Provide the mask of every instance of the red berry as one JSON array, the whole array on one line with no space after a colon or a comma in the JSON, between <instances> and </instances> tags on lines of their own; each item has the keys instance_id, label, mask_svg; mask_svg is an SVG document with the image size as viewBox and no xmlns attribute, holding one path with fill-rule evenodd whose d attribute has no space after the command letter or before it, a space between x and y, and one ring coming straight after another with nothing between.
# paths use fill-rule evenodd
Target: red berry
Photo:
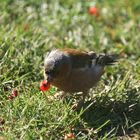
<instances>
[{"instance_id":1,"label":"red berry","mask_svg":"<svg viewBox=\"0 0 140 140\"><path fill-rule=\"evenodd\" d=\"M18 93L17 90L13 90L12 92L12 96L15 97L17 97Z\"/></svg>"},{"instance_id":2,"label":"red berry","mask_svg":"<svg viewBox=\"0 0 140 140\"><path fill-rule=\"evenodd\" d=\"M89 6L88 13L91 15L96 15L97 13L97 8L94 6L90 7Z\"/></svg>"},{"instance_id":3,"label":"red berry","mask_svg":"<svg viewBox=\"0 0 140 140\"><path fill-rule=\"evenodd\" d=\"M44 80L40 82L40 90L43 91L47 91L50 87L50 82L48 82L45 80Z\"/></svg>"},{"instance_id":4,"label":"red berry","mask_svg":"<svg viewBox=\"0 0 140 140\"><path fill-rule=\"evenodd\" d=\"M14 98L11 94L9 97L8 95L8 99L11 100Z\"/></svg>"}]
</instances>

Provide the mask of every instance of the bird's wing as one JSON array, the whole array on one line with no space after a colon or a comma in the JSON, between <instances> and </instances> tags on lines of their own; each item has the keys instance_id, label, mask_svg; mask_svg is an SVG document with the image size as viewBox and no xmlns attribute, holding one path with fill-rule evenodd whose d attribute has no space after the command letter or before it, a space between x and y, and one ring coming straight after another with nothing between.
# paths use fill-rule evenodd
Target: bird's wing
<instances>
[{"instance_id":1,"label":"bird's wing","mask_svg":"<svg viewBox=\"0 0 140 140\"><path fill-rule=\"evenodd\" d=\"M89 52L79 51L74 49L66 48L68 49L64 49L63 52L69 54L67 55L71 56L73 69L74 68L89 68L95 65L105 66L106 65L110 65L115 63L119 57L117 54L100 54L98 55L94 52L93 51Z\"/></svg>"},{"instance_id":2,"label":"bird's wing","mask_svg":"<svg viewBox=\"0 0 140 140\"><path fill-rule=\"evenodd\" d=\"M72 61L72 67L77 69L78 68L85 68L93 66L92 65L92 60L95 59L96 55L96 53L92 52L87 53L89 52L80 51L73 49L66 48L68 49L63 49L62 51L70 56L70 57Z\"/></svg>"}]
</instances>

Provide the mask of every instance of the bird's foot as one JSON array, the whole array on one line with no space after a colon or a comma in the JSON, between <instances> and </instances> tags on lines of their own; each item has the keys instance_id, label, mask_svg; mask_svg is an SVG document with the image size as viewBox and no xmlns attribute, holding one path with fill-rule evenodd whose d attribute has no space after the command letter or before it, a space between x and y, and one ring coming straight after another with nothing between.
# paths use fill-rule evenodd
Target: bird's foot
<instances>
[{"instance_id":1,"label":"bird's foot","mask_svg":"<svg viewBox=\"0 0 140 140\"><path fill-rule=\"evenodd\" d=\"M73 110L78 110L82 108L84 104L84 100L80 100L79 102L73 104L72 107Z\"/></svg>"},{"instance_id":2,"label":"bird's foot","mask_svg":"<svg viewBox=\"0 0 140 140\"><path fill-rule=\"evenodd\" d=\"M63 92L57 92L53 95L51 95L47 97L49 100L49 101L58 100L59 99L63 101L65 97L65 93Z\"/></svg>"}]
</instances>

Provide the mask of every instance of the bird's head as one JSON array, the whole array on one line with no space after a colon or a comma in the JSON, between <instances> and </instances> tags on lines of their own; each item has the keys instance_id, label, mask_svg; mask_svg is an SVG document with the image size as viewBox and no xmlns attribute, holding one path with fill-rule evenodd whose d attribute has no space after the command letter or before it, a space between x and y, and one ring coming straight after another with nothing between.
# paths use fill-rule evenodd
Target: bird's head
<instances>
[{"instance_id":1,"label":"bird's head","mask_svg":"<svg viewBox=\"0 0 140 140\"><path fill-rule=\"evenodd\" d=\"M66 78L70 72L71 67L70 60L68 56L68 55L65 54L59 50L58 51L57 49L52 51L45 57L44 64L44 75L46 80L47 78L47 81L52 82L56 80L60 80L61 82L61 79Z\"/></svg>"}]
</instances>

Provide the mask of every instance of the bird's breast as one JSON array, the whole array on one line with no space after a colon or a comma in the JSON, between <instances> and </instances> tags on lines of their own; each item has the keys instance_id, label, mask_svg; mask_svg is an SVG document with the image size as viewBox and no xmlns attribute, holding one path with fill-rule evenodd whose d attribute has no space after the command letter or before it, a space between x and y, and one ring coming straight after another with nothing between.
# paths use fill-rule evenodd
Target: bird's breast
<instances>
[{"instance_id":1,"label":"bird's breast","mask_svg":"<svg viewBox=\"0 0 140 140\"><path fill-rule=\"evenodd\" d=\"M100 78L103 73L103 67L95 67L91 68L88 68L84 69L84 68L72 70L68 77L65 77L59 81L59 79L55 80L54 80L52 84L61 90L65 91L66 92L78 92L85 91L91 88L98 82Z\"/></svg>"}]
</instances>

